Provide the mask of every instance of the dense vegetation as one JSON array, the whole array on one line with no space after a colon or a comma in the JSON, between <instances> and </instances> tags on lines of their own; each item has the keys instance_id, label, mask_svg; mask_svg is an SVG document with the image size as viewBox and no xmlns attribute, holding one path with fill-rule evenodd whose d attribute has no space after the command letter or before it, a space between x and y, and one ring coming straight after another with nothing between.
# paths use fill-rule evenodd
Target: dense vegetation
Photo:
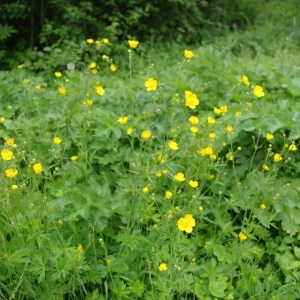
<instances>
[{"instance_id":1,"label":"dense vegetation","mask_svg":"<svg viewBox=\"0 0 300 300\"><path fill-rule=\"evenodd\" d=\"M132 1L132 7L125 1L109 1L101 8L91 1L49 1L43 15L52 14L57 8L75 13L68 26L57 28L54 39L41 25L36 50L18 45L14 54L7 51L12 32L19 34L24 30L7 21L8 14L1 17L2 26L12 30L6 37L2 54L6 59L2 67L14 66L0 72L0 135L3 141L0 150L0 299L258 299L300 299L300 242L300 167L299 163L300 115L300 62L299 7L297 1L255 1L248 7L244 1L165 1L175 9L196 5L207 12L207 22L219 22L232 31L222 36L218 31L208 38L204 20L201 43L183 42L186 30L178 40L160 42L159 34L166 36L166 28L153 28L151 40L146 38L147 19L162 1L152 1L147 10L139 6L142 1ZM78 27L81 18L87 19L86 24L97 26L93 19L109 5L121 4L136 16L129 14L123 26L119 25L113 30L104 22L105 31L94 31L97 27ZM10 9L15 5L15 19L22 18L19 9L24 8L24 20L39 9L28 6L29 0L1 2L0 6ZM239 15L251 9L256 21L243 23ZM55 27L61 23L56 14L44 24ZM129 26L142 20L146 22L138 29ZM197 20L184 19L193 30ZM66 37L73 27L74 39ZM178 22L179 11L171 22Z\"/></svg>"}]
</instances>

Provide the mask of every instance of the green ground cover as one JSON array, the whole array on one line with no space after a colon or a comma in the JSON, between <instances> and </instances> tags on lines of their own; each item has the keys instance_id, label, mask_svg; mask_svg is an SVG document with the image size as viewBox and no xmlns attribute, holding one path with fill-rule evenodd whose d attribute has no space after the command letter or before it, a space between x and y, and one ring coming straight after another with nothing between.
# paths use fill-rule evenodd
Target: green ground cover
<instances>
[{"instance_id":1,"label":"green ground cover","mask_svg":"<svg viewBox=\"0 0 300 300\"><path fill-rule=\"evenodd\" d=\"M0 72L0 135L2 139L0 167L1 196L0 235L0 299L256 299L298 299L300 274L300 187L299 143L300 133L300 66L299 37L294 20L283 19L281 25L272 21L273 12L266 20L242 32L237 32L198 47L189 47L176 44L159 45L124 41L114 57L114 44L104 37L83 41L60 69L51 69L50 61L63 60L58 52L44 54L43 59L49 63L42 66L40 75L30 71L33 65L42 64L42 60L23 62L13 70ZM281 26L282 31L272 38L272 34Z\"/></svg>"}]
</instances>

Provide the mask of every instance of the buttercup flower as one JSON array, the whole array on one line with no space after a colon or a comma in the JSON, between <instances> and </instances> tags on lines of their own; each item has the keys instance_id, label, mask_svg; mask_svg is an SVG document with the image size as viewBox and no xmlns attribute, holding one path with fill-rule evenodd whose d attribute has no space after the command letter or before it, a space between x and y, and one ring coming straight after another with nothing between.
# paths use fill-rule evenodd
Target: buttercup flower
<instances>
[{"instance_id":1,"label":"buttercup flower","mask_svg":"<svg viewBox=\"0 0 300 300\"><path fill-rule=\"evenodd\" d=\"M196 94L195 94L190 91L185 91L185 98L186 106L187 106L192 109L195 109L198 104L199 106L199 101Z\"/></svg>"},{"instance_id":2,"label":"buttercup flower","mask_svg":"<svg viewBox=\"0 0 300 300\"><path fill-rule=\"evenodd\" d=\"M11 150L7 149L3 149L2 151L1 149L1 158L4 160L8 161L12 159L13 157L13 152Z\"/></svg>"},{"instance_id":3,"label":"buttercup flower","mask_svg":"<svg viewBox=\"0 0 300 300\"><path fill-rule=\"evenodd\" d=\"M181 231L185 231L187 233L191 233L193 229L194 226L196 225L195 220L192 215L193 214L186 214L185 216L180 218L177 222L178 229Z\"/></svg>"},{"instance_id":4,"label":"buttercup flower","mask_svg":"<svg viewBox=\"0 0 300 300\"><path fill-rule=\"evenodd\" d=\"M165 194L165 198L169 200L170 199L172 198L173 194L171 191L166 191Z\"/></svg>"},{"instance_id":5,"label":"buttercup flower","mask_svg":"<svg viewBox=\"0 0 300 300\"><path fill-rule=\"evenodd\" d=\"M77 251L81 253L83 252L83 247L80 243L77 247Z\"/></svg>"},{"instance_id":6,"label":"buttercup flower","mask_svg":"<svg viewBox=\"0 0 300 300\"><path fill-rule=\"evenodd\" d=\"M215 132L211 132L208 134L209 138L214 139L216 138L216 133Z\"/></svg>"},{"instance_id":7,"label":"buttercup flower","mask_svg":"<svg viewBox=\"0 0 300 300\"><path fill-rule=\"evenodd\" d=\"M276 153L273 158L275 163L277 163L283 160L283 157L278 153Z\"/></svg>"},{"instance_id":8,"label":"buttercup flower","mask_svg":"<svg viewBox=\"0 0 300 300\"><path fill-rule=\"evenodd\" d=\"M216 121L213 117L209 116L207 118L207 122L208 124L212 124L216 123Z\"/></svg>"},{"instance_id":9,"label":"buttercup flower","mask_svg":"<svg viewBox=\"0 0 300 300\"><path fill-rule=\"evenodd\" d=\"M170 141L169 140L168 145L170 149L175 151L179 149L178 144L174 141Z\"/></svg>"},{"instance_id":10,"label":"buttercup flower","mask_svg":"<svg viewBox=\"0 0 300 300\"><path fill-rule=\"evenodd\" d=\"M103 38L102 40L104 44L108 44L109 43L109 39L107 38Z\"/></svg>"},{"instance_id":11,"label":"buttercup flower","mask_svg":"<svg viewBox=\"0 0 300 300\"><path fill-rule=\"evenodd\" d=\"M130 48L134 49L138 47L137 46L139 45L139 42L135 40L128 40L128 45L129 43Z\"/></svg>"},{"instance_id":12,"label":"buttercup flower","mask_svg":"<svg viewBox=\"0 0 300 300\"><path fill-rule=\"evenodd\" d=\"M35 88L37 91L41 90L41 85L36 85Z\"/></svg>"},{"instance_id":13,"label":"buttercup flower","mask_svg":"<svg viewBox=\"0 0 300 300\"><path fill-rule=\"evenodd\" d=\"M295 144L291 144L289 147L289 151L297 151L297 146Z\"/></svg>"},{"instance_id":14,"label":"buttercup flower","mask_svg":"<svg viewBox=\"0 0 300 300\"><path fill-rule=\"evenodd\" d=\"M269 141L273 139L274 139L274 138L273 134L269 133L266 134L266 139Z\"/></svg>"},{"instance_id":15,"label":"buttercup flower","mask_svg":"<svg viewBox=\"0 0 300 300\"><path fill-rule=\"evenodd\" d=\"M185 58L190 59L192 59L194 57L194 53L193 52L188 50L184 50L184 54Z\"/></svg>"},{"instance_id":16,"label":"buttercup flower","mask_svg":"<svg viewBox=\"0 0 300 300\"><path fill-rule=\"evenodd\" d=\"M61 95L65 95L67 91L65 87L60 87L59 86L58 91Z\"/></svg>"},{"instance_id":17,"label":"buttercup flower","mask_svg":"<svg viewBox=\"0 0 300 300\"><path fill-rule=\"evenodd\" d=\"M150 77L149 79L148 77L144 83L145 87L146 87L147 91L155 91L157 88L158 83L157 80L154 79Z\"/></svg>"},{"instance_id":18,"label":"buttercup flower","mask_svg":"<svg viewBox=\"0 0 300 300\"><path fill-rule=\"evenodd\" d=\"M78 156L76 155L72 156L70 158L71 161L76 161L78 158Z\"/></svg>"},{"instance_id":19,"label":"buttercup flower","mask_svg":"<svg viewBox=\"0 0 300 300\"><path fill-rule=\"evenodd\" d=\"M89 65L90 70L91 69L96 68L97 65L96 62L91 62Z\"/></svg>"},{"instance_id":20,"label":"buttercup flower","mask_svg":"<svg viewBox=\"0 0 300 300\"><path fill-rule=\"evenodd\" d=\"M242 78L243 85L244 83L247 87L248 86L250 85L248 77L245 75L243 75Z\"/></svg>"},{"instance_id":21,"label":"buttercup flower","mask_svg":"<svg viewBox=\"0 0 300 300\"><path fill-rule=\"evenodd\" d=\"M192 188L197 188L198 186L198 181L194 180L196 181L191 180L190 179L189 184Z\"/></svg>"},{"instance_id":22,"label":"buttercup flower","mask_svg":"<svg viewBox=\"0 0 300 300\"><path fill-rule=\"evenodd\" d=\"M24 79L23 82L23 84L27 84L31 81L28 79Z\"/></svg>"},{"instance_id":23,"label":"buttercup flower","mask_svg":"<svg viewBox=\"0 0 300 300\"><path fill-rule=\"evenodd\" d=\"M82 101L82 104L87 106L91 106L93 104L93 100L89 99Z\"/></svg>"},{"instance_id":24,"label":"buttercup flower","mask_svg":"<svg viewBox=\"0 0 300 300\"><path fill-rule=\"evenodd\" d=\"M6 119L4 117L0 117L0 124L4 124L4 123Z\"/></svg>"},{"instance_id":25,"label":"buttercup flower","mask_svg":"<svg viewBox=\"0 0 300 300\"><path fill-rule=\"evenodd\" d=\"M175 180L179 182L181 182L185 181L185 177L183 173L179 172L180 173L177 173L174 177Z\"/></svg>"},{"instance_id":26,"label":"buttercup flower","mask_svg":"<svg viewBox=\"0 0 300 300\"><path fill-rule=\"evenodd\" d=\"M59 78L60 77L62 76L62 73L60 72L55 72L54 75Z\"/></svg>"},{"instance_id":27,"label":"buttercup flower","mask_svg":"<svg viewBox=\"0 0 300 300\"><path fill-rule=\"evenodd\" d=\"M132 135L134 130L132 127L128 127L126 132L127 132L128 135Z\"/></svg>"},{"instance_id":28,"label":"buttercup flower","mask_svg":"<svg viewBox=\"0 0 300 300\"><path fill-rule=\"evenodd\" d=\"M5 139L5 143L8 147L9 146L13 147L14 145L14 138L9 138Z\"/></svg>"},{"instance_id":29,"label":"buttercup flower","mask_svg":"<svg viewBox=\"0 0 300 300\"><path fill-rule=\"evenodd\" d=\"M117 66L115 64L111 64L110 66L110 70L113 72L115 72L117 70Z\"/></svg>"},{"instance_id":30,"label":"buttercup flower","mask_svg":"<svg viewBox=\"0 0 300 300\"><path fill-rule=\"evenodd\" d=\"M227 125L229 126L226 126L225 131L229 134L231 134L233 131L233 127L231 125Z\"/></svg>"},{"instance_id":31,"label":"buttercup flower","mask_svg":"<svg viewBox=\"0 0 300 300\"><path fill-rule=\"evenodd\" d=\"M265 171L269 171L271 169L267 166L269 165L263 164L263 168Z\"/></svg>"},{"instance_id":32,"label":"buttercup flower","mask_svg":"<svg viewBox=\"0 0 300 300\"><path fill-rule=\"evenodd\" d=\"M162 271L167 271L167 267L166 263L161 263L158 267L159 271L164 272Z\"/></svg>"},{"instance_id":33,"label":"buttercup flower","mask_svg":"<svg viewBox=\"0 0 300 300\"><path fill-rule=\"evenodd\" d=\"M149 192L149 188L147 187L145 187L142 189L143 193L148 193Z\"/></svg>"},{"instance_id":34,"label":"buttercup flower","mask_svg":"<svg viewBox=\"0 0 300 300\"><path fill-rule=\"evenodd\" d=\"M146 130L142 132L141 137L143 139L150 139L152 135L151 131L147 130Z\"/></svg>"},{"instance_id":35,"label":"buttercup flower","mask_svg":"<svg viewBox=\"0 0 300 300\"><path fill-rule=\"evenodd\" d=\"M125 116L123 117L118 118L117 122L122 125L125 125L128 121L128 117Z\"/></svg>"},{"instance_id":36,"label":"buttercup flower","mask_svg":"<svg viewBox=\"0 0 300 300\"><path fill-rule=\"evenodd\" d=\"M191 128L190 126L190 131L193 133L197 133L199 131L198 127L194 126L192 126Z\"/></svg>"},{"instance_id":37,"label":"buttercup flower","mask_svg":"<svg viewBox=\"0 0 300 300\"><path fill-rule=\"evenodd\" d=\"M60 137L57 136L53 138L53 140L54 144L58 145L61 144L62 140Z\"/></svg>"},{"instance_id":38,"label":"buttercup flower","mask_svg":"<svg viewBox=\"0 0 300 300\"><path fill-rule=\"evenodd\" d=\"M202 148L199 152L200 156L207 156L212 155L214 154L213 149L211 146L209 146Z\"/></svg>"},{"instance_id":39,"label":"buttercup flower","mask_svg":"<svg viewBox=\"0 0 300 300\"><path fill-rule=\"evenodd\" d=\"M266 209L266 206L263 202L260 206L260 207L262 210Z\"/></svg>"},{"instance_id":40,"label":"buttercup flower","mask_svg":"<svg viewBox=\"0 0 300 300\"><path fill-rule=\"evenodd\" d=\"M95 90L97 94L101 96L104 95L105 91L103 87L98 85L98 86L95 87Z\"/></svg>"},{"instance_id":41,"label":"buttercup flower","mask_svg":"<svg viewBox=\"0 0 300 300\"><path fill-rule=\"evenodd\" d=\"M193 125L197 125L199 122L199 118L196 116L192 116L189 118L189 122Z\"/></svg>"},{"instance_id":42,"label":"buttercup flower","mask_svg":"<svg viewBox=\"0 0 300 300\"><path fill-rule=\"evenodd\" d=\"M258 85L256 85L253 90L253 92L254 96L259 98L264 96L265 94L262 87Z\"/></svg>"},{"instance_id":43,"label":"buttercup flower","mask_svg":"<svg viewBox=\"0 0 300 300\"><path fill-rule=\"evenodd\" d=\"M238 236L239 236L240 241L244 241L247 240L248 237L247 236L244 232L241 231Z\"/></svg>"},{"instance_id":44,"label":"buttercup flower","mask_svg":"<svg viewBox=\"0 0 300 300\"><path fill-rule=\"evenodd\" d=\"M43 168L41 164L42 163L35 163L33 166L33 170L35 173L36 174L41 174L43 170Z\"/></svg>"},{"instance_id":45,"label":"buttercup flower","mask_svg":"<svg viewBox=\"0 0 300 300\"><path fill-rule=\"evenodd\" d=\"M11 179L15 177L18 173L18 170L17 169L13 169L9 168L10 169L6 169L5 172L6 177Z\"/></svg>"},{"instance_id":46,"label":"buttercup flower","mask_svg":"<svg viewBox=\"0 0 300 300\"><path fill-rule=\"evenodd\" d=\"M17 184L16 186L15 184L11 186L12 191L13 190L17 190L19 188Z\"/></svg>"},{"instance_id":47,"label":"buttercup flower","mask_svg":"<svg viewBox=\"0 0 300 300\"><path fill-rule=\"evenodd\" d=\"M93 44L94 43L94 39L90 38L89 38L85 41L89 44Z\"/></svg>"}]
</instances>

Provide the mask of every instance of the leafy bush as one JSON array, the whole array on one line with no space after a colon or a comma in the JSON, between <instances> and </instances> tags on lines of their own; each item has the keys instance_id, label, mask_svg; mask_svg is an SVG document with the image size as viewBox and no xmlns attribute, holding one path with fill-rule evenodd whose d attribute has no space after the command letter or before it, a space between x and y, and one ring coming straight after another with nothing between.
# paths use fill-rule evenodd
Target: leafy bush
<instances>
[{"instance_id":1,"label":"leafy bush","mask_svg":"<svg viewBox=\"0 0 300 300\"><path fill-rule=\"evenodd\" d=\"M235 57L231 50L232 36L221 48L207 45L188 51L174 43L167 51L145 49L145 45L125 49L121 58L108 55L101 50L114 46L111 42L90 40L82 42L77 49L80 54L74 68L58 69L45 77L33 75L25 64L10 72L1 72L0 132L3 142L0 153L1 182L0 251L1 260L0 297L4 299L46 298L89 299L247 299L252 298L299 299L299 202L299 115L299 70L295 63L299 58L299 52L276 51L272 57L265 56L261 51L254 64L251 50ZM58 53L63 65L71 61ZM47 62L56 60L54 55Z\"/></svg>"}]
</instances>

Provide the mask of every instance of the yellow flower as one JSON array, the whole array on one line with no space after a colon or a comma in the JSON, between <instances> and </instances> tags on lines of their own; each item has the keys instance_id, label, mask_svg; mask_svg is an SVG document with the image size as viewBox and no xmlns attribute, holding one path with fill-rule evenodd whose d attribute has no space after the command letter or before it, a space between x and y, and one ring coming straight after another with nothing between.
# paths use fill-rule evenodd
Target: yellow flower
<instances>
[{"instance_id":1,"label":"yellow flower","mask_svg":"<svg viewBox=\"0 0 300 300\"><path fill-rule=\"evenodd\" d=\"M222 112L220 108L214 107L214 113L217 115L221 114Z\"/></svg>"},{"instance_id":2,"label":"yellow flower","mask_svg":"<svg viewBox=\"0 0 300 300\"><path fill-rule=\"evenodd\" d=\"M132 127L128 127L127 129L127 133L128 135L132 135L134 130Z\"/></svg>"},{"instance_id":3,"label":"yellow flower","mask_svg":"<svg viewBox=\"0 0 300 300\"><path fill-rule=\"evenodd\" d=\"M161 172L165 175L169 172L167 171L169 170L165 169Z\"/></svg>"},{"instance_id":4,"label":"yellow flower","mask_svg":"<svg viewBox=\"0 0 300 300\"><path fill-rule=\"evenodd\" d=\"M93 100L89 99L82 101L82 104L88 106L92 106L93 102Z\"/></svg>"},{"instance_id":5,"label":"yellow flower","mask_svg":"<svg viewBox=\"0 0 300 300\"><path fill-rule=\"evenodd\" d=\"M174 141L170 141L169 140L168 145L170 149L175 151L179 149L178 144Z\"/></svg>"},{"instance_id":6,"label":"yellow flower","mask_svg":"<svg viewBox=\"0 0 300 300\"><path fill-rule=\"evenodd\" d=\"M98 85L98 86L95 87L95 90L97 94L101 96L104 95L105 91L103 87Z\"/></svg>"},{"instance_id":7,"label":"yellow flower","mask_svg":"<svg viewBox=\"0 0 300 300\"><path fill-rule=\"evenodd\" d=\"M23 82L23 84L29 84L30 80L29 82L29 79L24 79Z\"/></svg>"},{"instance_id":8,"label":"yellow flower","mask_svg":"<svg viewBox=\"0 0 300 300\"><path fill-rule=\"evenodd\" d=\"M110 66L110 70L113 72L115 72L117 70L117 66L115 64L111 64Z\"/></svg>"},{"instance_id":9,"label":"yellow flower","mask_svg":"<svg viewBox=\"0 0 300 300\"><path fill-rule=\"evenodd\" d=\"M104 44L108 44L109 43L109 39L107 38L103 38L102 40Z\"/></svg>"},{"instance_id":10,"label":"yellow flower","mask_svg":"<svg viewBox=\"0 0 300 300\"><path fill-rule=\"evenodd\" d=\"M262 210L266 209L266 206L263 202L260 206L260 207Z\"/></svg>"},{"instance_id":11,"label":"yellow flower","mask_svg":"<svg viewBox=\"0 0 300 300\"><path fill-rule=\"evenodd\" d=\"M216 138L216 133L215 132L211 132L208 134L209 138L214 139Z\"/></svg>"},{"instance_id":12,"label":"yellow flower","mask_svg":"<svg viewBox=\"0 0 300 300\"><path fill-rule=\"evenodd\" d=\"M5 139L5 143L8 147L9 146L13 147L14 145L14 138L9 138Z\"/></svg>"},{"instance_id":13,"label":"yellow flower","mask_svg":"<svg viewBox=\"0 0 300 300\"><path fill-rule=\"evenodd\" d=\"M20 69L24 68L24 64L21 64L16 67L19 69Z\"/></svg>"},{"instance_id":14,"label":"yellow flower","mask_svg":"<svg viewBox=\"0 0 300 300\"><path fill-rule=\"evenodd\" d=\"M239 236L240 241L244 241L247 240L248 237L247 236L244 232L241 231L238 236Z\"/></svg>"},{"instance_id":15,"label":"yellow flower","mask_svg":"<svg viewBox=\"0 0 300 300\"><path fill-rule=\"evenodd\" d=\"M122 125L125 125L128 121L128 117L125 116L123 117L118 118L117 122Z\"/></svg>"},{"instance_id":16,"label":"yellow flower","mask_svg":"<svg viewBox=\"0 0 300 300\"><path fill-rule=\"evenodd\" d=\"M266 139L269 141L273 139L274 139L274 138L273 134L269 133L266 134Z\"/></svg>"},{"instance_id":17,"label":"yellow flower","mask_svg":"<svg viewBox=\"0 0 300 300\"><path fill-rule=\"evenodd\" d=\"M227 125L225 129L225 131L229 134L231 134L233 131L233 126L229 125Z\"/></svg>"},{"instance_id":18,"label":"yellow flower","mask_svg":"<svg viewBox=\"0 0 300 300\"><path fill-rule=\"evenodd\" d=\"M16 186L15 184L11 186L12 191L13 190L17 190L19 188L17 184Z\"/></svg>"},{"instance_id":19,"label":"yellow flower","mask_svg":"<svg viewBox=\"0 0 300 300\"><path fill-rule=\"evenodd\" d=\"M41 90L41 85L36 85L35 88L37 91Z\"/></svg>"},{"instance_id":20,"label":"yellow flower","mask_svg":"<svg viewBox=\"0 0 300 300\"><path fill-rule=\"evenodd\" d=\"M181 182L185 181L185 177L183 173L179 172L180 173L177 173L174 177L175 180L179 182Z\"/></svg>"},{"instance_id":21,"label":"yellow flower","mask_svg":"<svg viewBox=\"0 0 300 300\"><path fill-rule=\"evenodd\" d=\"M3 149L1 152L1 157L3 160L8 161L12 159L13 157L13 152L11 150L7 149Z\"/></svg>"},{"instance_id":22,"label":"yellow flower","mask_svg":"<svg viewBox=\"0 0 300 300\"><path fill-rule=\"evenodd\" d=\"M277 163L283 160L283 157L278 153L277 152L274 156L274 158L273 158L275 163Z\"/></svg>"},{"instance_id":23,"label":"yellow flower","mask_svg":"<svg viewBox=\"0 0 300 300\"><path fill-rule=\"evenodd\" d=\"M157 156L157 161L162 164L165 162L165 159L164 155L158 153Z\"/></svg>"},{"instance_id":24,"label":"yellow flower","mask_svg":"<svg viewBox=\"0 0 300 300\"><path fill-rule=\"evenodd\" d=\"M157 177L161 177L162 175L162 173L160 172L158 172L155 174Z\"/></svg>"},{"instance_id":25,"label":"yellow flower","mask_svg":"<svg viewBox=\"0 0 300 300\"><path fill-rule=\"evenodd\" d=\"M181 217L177 222L178 229L181 231L185 231L187 233L191 233L193 229L194 226L196 225L195 220L191 214L186 214L185 217Z\"/></svg>"},{"instance_id":26,"label":"yellow flower","mask_svg":"<svg viewBox=\"0 0 300 300\"><path fill-rule=\"evenodd\" d=\"M33 166L33 170L35 173L36 174L41 174L43 170L43 168L41 164L42 163L35 163Z\"/></svg>"},{"instance_id":27,"label":"yellow flower","mask_svg":"<svg viewBox=\"0 0 300 300\"><path fill-rule=\"evenodd\" d=\"M143 193L148 193L149 192L149 188L147 187L145 187L142 189Z\"/></svg>"},{"instance_id":28,"label":"yellow flower","mask_svg":"<svg viewBox=\"0 0 300 300\"><path fill-rule=\"evenodd\" d=\"M289 147L289 151L297 151L297 146L295 144L291 144Z\"/></svg>"},{"instance_id":29,"label":"yellow flower","mask_svg":"<svg viewBox=\"0 0 300 300\"><path fill-rule=\"evenodd\" d=\"M214 154L213 149L211 146L209 146L202 148L199 152L200 156L209 156Z\"/></svg>"},{"instance_id":30,"label":"yellow flower","mask_svg":"<svg viewBox=\"0 0 300 300\"><path fill-rule=\"evenodd\" d=\"M71 156L70 159L71 161L75 161L79 158L78 157L76 154L75 156Z\"/></svg>"},{"instance_id":31,"label":"yellow flower","mask_svg":"<svg viewBox=\"0 0 300 300\"><path fill-rule=\"evenodd\" d=\"M236 120L237 119L241 118L242 114L240 111L237 111L234 116L235 116Z\"/></svg>"},{"instance_id":32,"label":"yellow flower","mask_svg":"<svg viewBox=\"0 0 300 300\"><path fill-rule=\"evenodd\" d=\"M203 211L205 209L201 206L199 206L198 209L199 211Z\"/></svg>"},{"instance_id":33,"label":"yellow flower","mask_svg":"<svg viewBox=\"0 0 300 300\"><path fill-rule=\"evenodd\" d=\"M83 251L83 246L80 244L78 244L77 249L78 252L82 253Z\"/></svg>"},{"instance_id":34,"label":"yellow flower","mask_svg":"<svg viewBox=\"0 0 300 300\"><path fill-rule=\"evenodd\" d=\"M271 169L265 164L263 164L263 168L265 171L269 171Z\"/></svg>"},{"instance_id":35,"label":"yellow flower","mask_svg":"<svg viewBox=\"0 0 300 300\"><path fill-rule=\"evenodd\" d=\"M192 116L189 118L189 122L193 125L197 125L199 122L199 118L196 116Z\"/></svg>"},{"instance_id":36,"label":"yellow flower","mask_svg":"<svg viewBox=\"0 0 300 300\"><path fill-rule=\"evenodd\" d=\"M96 46L99 47L102 45L102 42L98 40L96 40L95 43Z\"/></svg>"},{"instance_id":37,"label":"yellow flower","mask_svg":"<svg viewBox=\"0 0 300 300\"><path fill-rule=\"evenodd\" d=\"M143 139L150 139L152 135L151 131L147 130L146 130L142 132L141 137Z\"/></svg>"},{"instance_id":38,"label":"yellow flower","mask_svg":"<svg viewBox=\"0 0 300 300\"><path fill-rule=\"evenodd\" d=\"M60 137L57 136L53 138L53 140L54 144L58 145L61 144L62 140Z\"/></svg>"},{"instance_id":39,"label":"yellow flower","mask_svg":"<svg viewBox=\"0 0 300 300\"><path fill-rule=\"evenodd\" d=\"M226 154L226 159L230 161L233 161L234 160L234 156L232 152L230 152Z\"/></svg>"},{"instance_id":40,"label":"yellow flower","mask_svg":"<svg viewBox=\"0 0 300 300\"><path fill-rule=\"evenodd\" d=\"M198 186L198 181L194 180L196 181L191 180L190 179L189 184L192 188L197 188Z\"/></svg>"},{"instance_id":41,"label":"yellow flower","mask_svg":"<svg viewBox=\"0 0 300 300\"><path fill-rule=\"evenodd\" d=\"M15 177L18 173L18 170L17 169L13 169L9 168L10 169L6 169L5 172L6 177L11 179Z\"/></svg>"},{"instance_id":42,"label":"yellow flower","mask_svg":"<svg viewBox=\"0 0 300 300\"><path fill-rule=\"evenodd\" d=\"M194 57L194 53L193 52L188 50L184 50L184 54L185 58L190 59L192 59Z\"/></svg>"},{"instance_id":43,"label":"yellow flower","mask_svg":"<svg viewBox=\"0 0 300 300\"><path fill-rule=\"evenodd\" d=\"M253 90L253 92L254 96L259 98L264 96L265 94L262 87L258 85L256 85Z\"/></svg>"},{"instance_id":44,"label":"yellow flower","mask_svg":"<svg viewBox=\"0 0 300 300\"><path fill-rule=\"evenodd\" d=\"M213 117L209 116L207 118L207 122L208 124L212 124L216 123L216 121Z\"/></svg>"},{"instance_id":45,"label":"yellow flower","mask_svg":"<svg viewBox=\"0 0 300 300\"><path fill-rule=\"evenodd\" d=\"M65 87L59 87L58 90L59 93L63 95L65 95L67 91Z\"/></svg>"},{"instance_id":46,"label":"yellow flower","mask_svg":"<svg viewBox=\"0 0 300 300\"><path fill-rule=\"evenodd\" d=\"M198 127L194 126L192 126L191 128L190 126L190 131L193 133L197 133L199 131Z\"/></svg>"},{"instance_id":47,"label":"yellow flower","mask_svg":"<svg viewBox=\"0 0 300 300\"><path fill-rule=\"evenodd\" d=\"M161 263L158 267L158 268L160 272L167 271L167 267L166 263Z\"/></svg>"},{"instance_id":48,"label":"yellow flower","mask_svg":"<svg viewBox=\"0 0 300 300\"><path fill-rule=\"evenodd\" d=\"M135 40L128 40L128 45L129 43L130 48L135 49L139 44L139 42Z\"/></svg>"},{"instance_id":49,"label":"yellow flower","mask_svg":"<svg viewBox=\"0 0 300 300\"><path fill-rule=\"evenodd\" d=\"M11 107L13 106L9 105L8 104L7 109L11 110L13 108Z\"/></svg>"},{"instance_id":50,"label":"yellow flower","mask_svg":"<svg viewBox=\"0 0 300 300\"><path fill-rule=\"evenodd\" d=\"M172 198L173 194L171 191L166 191L165 194L165 198L169 200L170 199Z\"/></svg>"},{"instance_id":51,"label":"yellow flower","mask_svg":"<svg viewBox=\"0 0 300 300\"><path fill-rule=\"evenodd\" d=\"M242 78L243 85L244 84L247 86L251 85L250 84L248 77L245 75L243 75Z\"/></svg>"},{"instance_id":52,"label":"yellow flower","mask_svg":"<svg viewBox=\"0 0 300 300\"><path fill-rule=\"evenodd\" d=\"M0 117L0 124L4 124L4 123L6 119L4 117Z\"/></svg>"},{"instance_id":53,"label":"yellow flower","mask_svg":"<svg viewBox=\"0 0 300 300\"><path fill-rule=\"evenodd\" d=\"M102 60L108 61L109 59L110 58L106 55L102 55L101 59L102 57Z\"/></svg>"},{"instance_id":54,"label":"yellow flower","mask_svg":"<svg viewBox=\"0 0 300 300\"><path fill-rule=\"evenodd\" d=\"M85 41L89 44L93 44L94 43L94 39L90 38L89 38Z\"/></svg>"},{"instance_id":55,"label":"yellow flower","mask_svg":"<svg viewBox=\"0 0 300 300\"><path fill-rule=\"evenodd\" d=\"M92 62L89 64L89 68L92 69L96 68L97 65L96 62Z\"/></svg>"},{"instance_id":56,"label":"yellow flower","mask_svg":"<svg viewBox=\"0 0 300 300\"><path fill-rule=\"evenodd\" d=\"M146 86L147 91L155 91L157 88L158 83L157 80L154 79L150 77L151 78L147 78L144 83L145 88Z\"/></svg>"},{"instance_id":57,"label":"yellow flower","mask_svg":"<svg viewBox=\"0 0 300 300\"><path fill-rule=\"evenodd\" d=\"M198 104L199 106L199 101L196 94L195 94L190 91L185 91L185 98L186 106L187 106L192 109L195 109Z\"/></svg>"},{"instance_id":58,"label":"yellow flower","mask_svg":"<svg viewBox=\"0 0 300 300\"><path fill-rule=\"evenodd\" d=\"M60 77L62 76L62 73L60 72L55 72L54 75L59 78Z\"/></svg>"}]
</instances>

